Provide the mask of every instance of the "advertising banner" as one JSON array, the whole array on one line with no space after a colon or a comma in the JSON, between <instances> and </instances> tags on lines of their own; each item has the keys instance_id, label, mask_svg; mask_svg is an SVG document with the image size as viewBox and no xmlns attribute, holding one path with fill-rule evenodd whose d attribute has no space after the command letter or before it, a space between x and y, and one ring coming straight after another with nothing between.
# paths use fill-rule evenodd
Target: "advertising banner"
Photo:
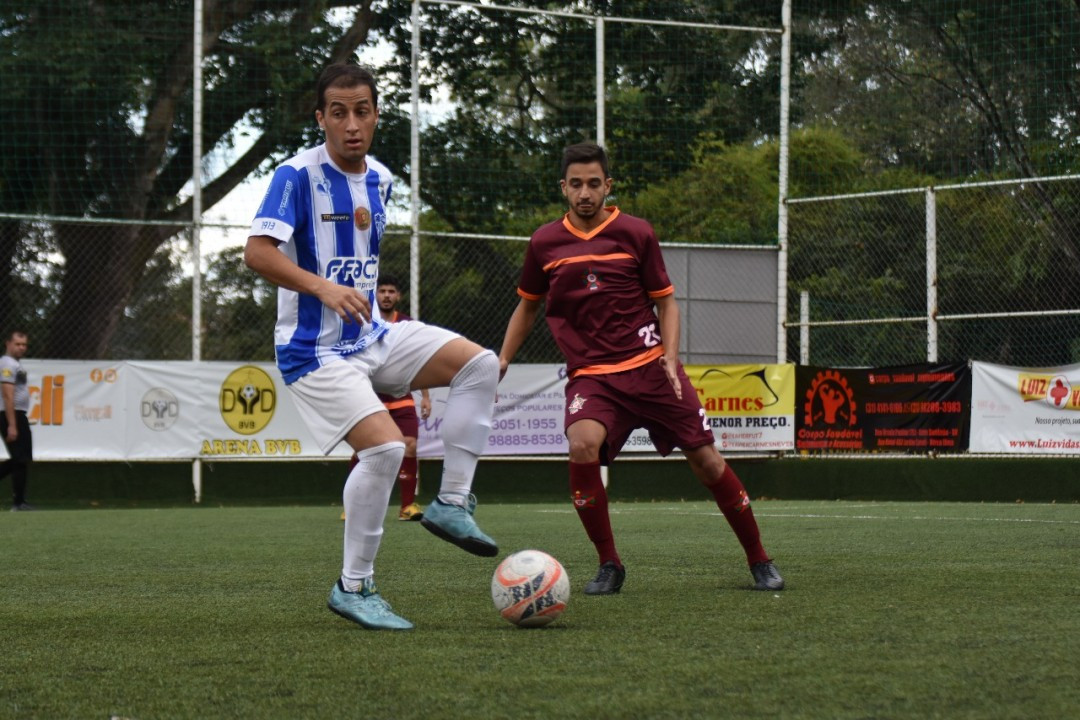
<instances>
[{"instance_id":1,"label":"advertising banner","mask_svg":"<svg viewBox=\"0 0 1080 720\"><path fill-rule=\"evenodd\" d=\"M30 377L31 408L29 416L34 436L34 454L36 460L145 460L292 457L323 458L297 414L276 368L271 363L257 364L210 362L122 362L110 364L88 361L26 360L22 361ZM348 447L341 446L333 454L348 456Z\"/></svg>"},{"instance_id":2,"label":"advertising banner","mask_svg":"<svg viewBox=\"0 0 1080 720\"><path fill-rule=\"evenodd\" d=\"M800 366L795 371L798 398L796 448L802 451L960 452L967 449L970 413L971 373L967 363L924 364L866 369L843 369Z\"/></svg>"},{"instance_id":3,"label":"advertising banner","mask_svg":"<svg viewBox=\"0 0 1080 720\"><path fill-rule=\"evenodd\" d=\"M564 364L525 364L509 366L506 375L499 384L491 432L484 455L534 455L567 453L566 439L563 431L564 397L563 389L566 381L566 370ZM427 420L421 418L417 453L420 458L443 457L443 446L439 432L442 425L448 392L448 388L437 388L429 391L432 403L432 414Z\"/></svg>"},{"instance_id":4,"label":"advertising banner","mask_svg":"<svg viewBox=\"0 0 1080 720\"><path fill-rule=\"evenodd\" d=\"M703 420L714 432L717 446L722 453L753 452L768 452L795 449L795 422L794 413L795 385L794 366L790 364L748 364L744 365L688 365L684 368L697 393L705 414ZM656 452L646 430L636 430L628 440L623 451Z\"/></svg>"},{"instance_id":5,"label":"advertising banner","mask_svg":"<svg viewBox=\"0 0 1080 720\"><path fill-rule=\"evenodd\" d=\"M1046 369L1027 369L976 362L973 369L971 435L970 448L972 452L991 453L1055 454L1080 454L1080 364Z\"/></svg>"}]
</instances>

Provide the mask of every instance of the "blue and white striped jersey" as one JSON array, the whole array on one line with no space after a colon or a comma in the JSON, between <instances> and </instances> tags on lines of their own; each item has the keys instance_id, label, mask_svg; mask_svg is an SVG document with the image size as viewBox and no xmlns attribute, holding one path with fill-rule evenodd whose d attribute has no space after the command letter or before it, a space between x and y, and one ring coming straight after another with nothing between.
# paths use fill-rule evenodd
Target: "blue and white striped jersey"
<instances>
[{"instance_id":1,"label":"blue and white striped jersey","mask_svg":"<svg viewBox=\"0 0 1080 720\"><path fill-rule=\"evenodd\" d=\"M330 359L359 352L380 338L390 326L382 319L374 296L377 283L380 241L387 221L386 206L391 195L392 181L389 169L368 155L366 174L346 174L333 163L324 145L302 152L277 168L250 230L251 236L268 236L280 241L279 250L302 268L366 293L372 307L372 322L363 324L347 323L315 297L283 288L278 288L278 315L274 338L277 362L286 385L326 363Z\"/></svg>"}]
</instances>

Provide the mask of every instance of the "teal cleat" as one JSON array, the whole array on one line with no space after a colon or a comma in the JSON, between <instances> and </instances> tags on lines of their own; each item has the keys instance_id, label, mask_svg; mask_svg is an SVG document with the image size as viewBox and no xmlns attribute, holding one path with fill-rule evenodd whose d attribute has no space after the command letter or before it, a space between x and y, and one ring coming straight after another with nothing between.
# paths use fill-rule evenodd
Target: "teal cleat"
<instances>
[{"instance_id":1,"label":"teal cleat","mask_svg":"<svg viewBox=\"0 0 1080 720\"><path fill-rule=\"evenodd\" d=\"M480 530L473 517L476 505L475 496L469 495L466 507L445 503L437 498L427 507L420 524L437 536L454 544L472 554L484 557L494 557L498 552L498 548L494 540Z\"/></svg>"},{"instance_id":2,"label":"teal cleat","mask_svg":"<svg viewBox=\"0 0 1080 720\"><path fill-rule=\"evenodd\" d=\"M348 592L343 588L340 579L335 584L328 598L328 606L331 611L368 629L377 630L409 630L414 627L412 623L393 613L390 606L379 594L372 578L364 578L358 592Z\"/></svg>"}]
</instances>

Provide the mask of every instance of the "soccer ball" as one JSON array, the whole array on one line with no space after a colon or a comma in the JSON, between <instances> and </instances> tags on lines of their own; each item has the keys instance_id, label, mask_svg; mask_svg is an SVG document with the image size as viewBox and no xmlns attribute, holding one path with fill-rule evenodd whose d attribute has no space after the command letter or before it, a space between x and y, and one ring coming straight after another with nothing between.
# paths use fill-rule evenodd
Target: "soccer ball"
<instances>
[{"instance_id":1,"label":"soccer ball","mask_svg":"<svg viewBox=\"0 0 1080 720\"><path fill-rule=\"evenodd\" d=\"M492 579L491 592L496 609L505 620L520 627L540 627L548 624L560 616L567 606L570 588L568 575L562 565L549 554L534 549L520 551L507 556L496 569Z\"/></svg>"}]
</instances>

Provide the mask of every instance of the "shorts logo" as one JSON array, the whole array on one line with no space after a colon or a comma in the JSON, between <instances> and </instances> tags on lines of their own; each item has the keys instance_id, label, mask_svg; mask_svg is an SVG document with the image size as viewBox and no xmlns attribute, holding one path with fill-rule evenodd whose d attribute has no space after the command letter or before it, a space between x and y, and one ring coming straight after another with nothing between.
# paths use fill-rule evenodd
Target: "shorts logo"
<instances>
[{"instance_id":1,"label":"shorts logo","mask_svg":"<svg viewBox=\"0 0 1080 720\"><path fill-rule=\"evenodd\" d=\"M582 398L579 394L575 394L575 395L568 408L569 414L575 414L582 410L585 402L586 402L586 398Z\"/></svg>"},{"instance_id":2,"label":"shorts logo","mask_svg":"<svg viewBox=\"0 0 1080 720\"><path fill-rule=\"evenodd\" d=\"M591 268L589 268L582 274L582 278L588 289L591 291L599 289L599 283L602 278L600 275Z\"/></svg>"},{"instance_id":3,"label":"shorts logo","mask_svg":"<svg viewBox=\"0 0 1080 720\"><path fill-rule=\"evenodd\" d=\"M365 231L369 229L372 221L370 212L367 208L361 207L356 207L353 214L355 225L361 231Z\"/></svg>"}]
</instances>

